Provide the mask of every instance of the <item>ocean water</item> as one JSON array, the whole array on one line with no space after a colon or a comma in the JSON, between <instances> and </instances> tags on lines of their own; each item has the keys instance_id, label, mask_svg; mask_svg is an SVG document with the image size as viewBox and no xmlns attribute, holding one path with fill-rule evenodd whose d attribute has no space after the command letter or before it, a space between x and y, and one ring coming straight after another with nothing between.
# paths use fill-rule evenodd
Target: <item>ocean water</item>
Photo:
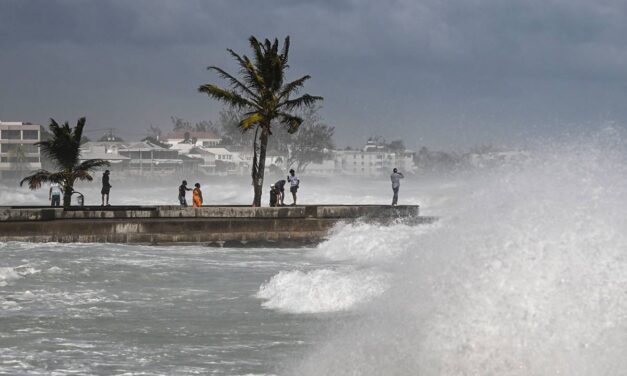
<instances>
[{"instance_id":1,"label":"ocean water","mask_svg":"<svg viewBox=\"0 0 627 376\"><path fill-rule=\"evenodd\" d=\"M627 151L624 134L614 129L606 129L589 136L556 143L536 145L529 159L484 170L427 178L406 179L401 188L401 203L420 203L424 214L441 216L436 224L378 226L365 223L339 225L325 242L315 247L296 249L224 249L188 246L157 247L98 244L0 244L0 374L195 375L625 375L627 368ZM387 203L391 196L388 181L312 181L302 192L304 202ZM213 199L245 204L249 188L208 182ZM124 188L122 198L150 201L166 196L170 189L155 186L145 190ZM7 189L0 192L0 200L38 200L41 193Z\"/></svg>"}]
</instances>

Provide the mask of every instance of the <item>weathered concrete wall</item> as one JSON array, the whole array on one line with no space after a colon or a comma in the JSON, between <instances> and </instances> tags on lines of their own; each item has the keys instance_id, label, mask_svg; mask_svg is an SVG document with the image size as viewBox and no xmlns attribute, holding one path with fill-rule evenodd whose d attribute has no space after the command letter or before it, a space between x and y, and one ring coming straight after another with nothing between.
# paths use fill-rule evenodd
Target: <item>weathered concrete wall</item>
<instances>
[{"instance_id":1,"label":"weathered concrete wall","mask_svg":"<svg viewBox=\"0 0 627 376\"><path fill-rule=\"evenodd\" d=\"M130 207L45 208L28 208L6 207L0 208L0 241L146 243L150 244L169 243L202 243L214 245L287 245L311 244L324 240L331 228L339 222L360 220L384 222L399 219L406 219L416 224L430 222L435 218L418 217L418 206L305 206L270 208L255 208L240 206L189 208L182 209L174 206Z\"/></svg>"}]
</instances>

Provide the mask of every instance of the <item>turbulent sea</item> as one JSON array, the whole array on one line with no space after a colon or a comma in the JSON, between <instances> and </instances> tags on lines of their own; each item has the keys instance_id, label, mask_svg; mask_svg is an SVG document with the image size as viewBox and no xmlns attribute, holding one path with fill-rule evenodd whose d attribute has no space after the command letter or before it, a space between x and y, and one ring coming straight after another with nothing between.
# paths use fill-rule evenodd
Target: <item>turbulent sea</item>
<instances>
[{"instance_id":1,"label":"turbulent sea","mask_svg":"<svg viewBox=\"0 0 627 376\"><path fill-rule=\"evenodd\" d=\"M137 246L102 244L48 244L0 243L0 375L208 375L623 375L627 369L627 154L623 135L609 128L583 141L537 146L526 160L477 171L434 177L419 176L402 181L400 203L421 203L423 214L440 216L438 223L415 227L400 223L385 227L366 224L339 225L328 240L316 247L297 249L223 249L198 246ZM301 203L388 203L392 196L388 181L309 181L302 175ZM112 178L112 199L122 203L173 203L177 187L124 188ZM251 186L204 181L206 203L247 203ZM0 187L0 204L45 201L45 193ZM97 189L85 186L89 203L96 203Z\"/></svg>"}]
</instances>

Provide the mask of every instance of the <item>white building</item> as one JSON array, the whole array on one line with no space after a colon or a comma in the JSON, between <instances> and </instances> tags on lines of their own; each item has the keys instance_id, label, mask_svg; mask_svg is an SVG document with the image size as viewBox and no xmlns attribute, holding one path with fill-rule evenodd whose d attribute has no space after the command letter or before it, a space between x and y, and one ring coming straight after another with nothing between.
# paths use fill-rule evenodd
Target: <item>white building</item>
<instances>
[{"instance_id":1,"label":"white building","mask_svg":"<svg viewBox=\"0 0 627 376\"><path fill-rule=\"evenodd\" d=\"M391 172L393 168L397 168L404 173L414 173L418 170L413 159L414 152L408 150L400 152L395 152L385 151L380 148L364 148L364 150L348 150L336 151L334 161L335 161L336 173L358 176L371 177L385 175Z\"/></svg>"},{"instance_id":2,"label":"white building","mask_svg":"<svg viewBox=\"0 0 627 376\"><path fill-rule=\"evenodd\" d=\"M29 172L41 169L41 160L39 147L34 144L40 141L41 133L41 126L22 122L4 122L0 121L0 176L2 179L21 178Z\"/></svg>"},{"instance_id":3,"label":"white building","mask_svg":"<svg viewBox=\"0 0 627 376\"><path fill-rule=\"evenodd\" d=\"M198 166L204 171L209 174L227 174L231 175L240 173L239 172L241 160L238 155L224 148L194 147L189 152L187 156L200 159L204 162Z\"/></svg>"},{"instance_id":4,"label":"white building","mask_svg":"<svg viewBox=\"0 0 627 376\"><path fill-rule=\"evenodd\" d=\"M188 151L192 146L213 147L219 146L222 140L219 136L212 132L186 131L176 131L168 134L165 138L165 143L172 145L172 148L177 149L182 148ZM178 145L192 145L186 148Z\"/></svg>"},{"instance_id":5,"label":"white building","mask_svg":"<svg viewBox=\"0 0 627 376\"><path fill-rule=\"evenodd\" d=\"M179 172L195 170L201 162L179 154L179 151L175 150L167 149L149 142L135 142L103 141L101 142L87 142L81 146L81 160L94 159L103 159L109 161L111 169L131 175L160 174L164 173L173 175Z\"/></svg>"}]
</instances>

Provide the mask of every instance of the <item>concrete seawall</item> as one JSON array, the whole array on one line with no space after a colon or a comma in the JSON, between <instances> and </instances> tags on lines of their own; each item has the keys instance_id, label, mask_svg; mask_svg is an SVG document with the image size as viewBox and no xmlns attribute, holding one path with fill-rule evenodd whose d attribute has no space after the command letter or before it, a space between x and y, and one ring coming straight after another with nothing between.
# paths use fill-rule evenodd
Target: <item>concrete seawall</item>
<instances>
[{"instance_id":1,"label":"concrete seawall","mask_svg":"<svg viewBox=\"0 0 627 376\"><path fill-rule=\"evenodd\" d=\"M0 241L59 242L98 242L155 244L172 243L200 243L219 246L292 246L318 243L327 237L330 229L339 222L363 221L385 223L400 220L416 224L433 222L435 217L419 217L419 206L399 206L395 207L372 205L312 205L274 208L267 207L255 208L247 206L205 206L201 208L180 208L176 206L141 206L52 208L48 207L0 207Z\"/></svg>"}]
</instances>

